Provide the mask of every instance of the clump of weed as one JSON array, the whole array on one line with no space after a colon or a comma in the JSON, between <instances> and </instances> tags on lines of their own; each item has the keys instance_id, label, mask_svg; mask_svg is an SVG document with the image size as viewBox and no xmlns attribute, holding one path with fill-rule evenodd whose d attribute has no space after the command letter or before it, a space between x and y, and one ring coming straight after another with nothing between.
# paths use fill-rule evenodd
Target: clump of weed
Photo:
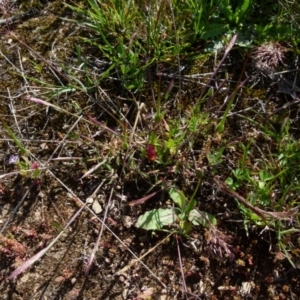
<instances>
[{"instance_id":1,"label":"clump of weed","mask_svg":"<svg viewBox=\"0 0 300 300\"><path fill-rule=\"evenodd\" d=\"M272 74L279 69L280 66L285 66L284 62L286 51L287 53L287 48L283 46L278 42L268 42L259 46L254 50L252 54L254 66L260 73L267 74Z\"/></svg>"},{"instance_id":2,"label":"clump of weed","mask_svg":"<svg viewBox=\"0 0 300 300\"><path fill-rule=\"evenodd\" d=\"M211 253L222 257L224 253L228 258L233 259L234 259L234 255L231 248L232 248L230 244L229 243L231 238L227 235L221 231L215 226L211 226L207 228L205 228L205 237L206 243Z\"/></svg>"}]
</instances>

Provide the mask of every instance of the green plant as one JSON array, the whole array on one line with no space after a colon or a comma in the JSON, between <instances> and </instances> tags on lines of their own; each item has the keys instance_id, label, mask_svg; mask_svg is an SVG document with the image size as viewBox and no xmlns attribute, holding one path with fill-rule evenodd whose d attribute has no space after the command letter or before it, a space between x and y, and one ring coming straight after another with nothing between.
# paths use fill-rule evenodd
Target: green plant
<instances>
[{"instance_id":1,"label":"green plant","mask_svg":"<svg viewBox=\"0 0 300 300\"><path fill-rule=\"evenodd\" d=\"M236 1L235 6L234 8L233 5L233 1L227 0L221 2L219 8L222 14L224 14L225 18L231 23L238 25L244 20L245 20L245 16L247 15L250 8L251 1L249 0L244 0Z\"/></svg>"},{"instance_id":2,"label":"green plant","mask_svg":"<svg viewBox=\"0 0 300 300\"><path fill-rule=\"evenodd\" d=\"M180 51L176 46L176 38L177 32L172 32L172 18L170 14L170 9L168 5L151 5L151 8L144 3L137 4L132 1L106 0L107 1L88 0L88 7L74 6L69 6L82 17L81 24L93 30L96 35L92 38L82 38L85 42L99 49L101 57L105 58L109 61L109 66L101 75L101 81L112 76L120 81L123 86L128 90L135 91L139 90L143 87L145 80L145 71L152 65L170 57L175 57ZM169 31L167 36L163 36L168 29Z\"/></svg>"},{"instance_id":3,"label":"green plant","mask_svg":"<svg viewBox=\"0 0 300 300\"><path fill-rule=\"evenodd\" d=\"M194 198L200 184L200 179L193 195L190 200L187 199L182 191L174 187L169 189L169 195L171 199L176 206L171 208L159 208L146 212L139 217L136 226L146 230L156 230L165 231L173 233L177 233L184 236L188 236L193 226L197 226L201 225L205 231L204 238L205 236L205 242L211 254L220 256L222 257L224 253L228 258L233 259L234 257L229 243L230 238L217 228L217 221L214 216L204 211L200 211L196 208L197 202ZM156 194L155 192L147 197L140 199L139 204L145 201L150 197Z\"/></svg>"},{"instance_id":4,"label":"green plant","mask_svg":"<svg viewBox=\"0 0 300 300\"><path fill-rule=\"evenodd\" d=\"M145 67L139 57L143 54L144 50L141 44L137 42L136 35L138 31L137 23L142 22L141 16L132 1L123 2L125 1L114 0L101 2L96 0L88 0L88 7L76 6L69 6L83 18L82 23L87 27L92 29L97 35L93 38L83 38L83 40L93 46L97 47L102 55L107 59L110 64L106 70L101 75L102 80L112 75L118 78L125 87L130 90L139 89L143 84ZM79 54L77 47L77 54Z\"/></svg>"},{"instance_id":5,"label":"green plant","mask_svg":"<svg viewBox=\"0 0 300 300\"><path fill-rule=\"evenodd\" d=\"M37 163L29 160L29 152L18 138L4 121L1 122L4 126L7 132L13 140L18 148L19 148L20 153L20 157L17 155L13 155L10 157L9 164L13 164L17 166L19 170L19 174L24 177L28 177L37 180L41 173L41 171Z\"/></svg>"},{"instance_id":6,"label":"green plant","mask_svg":"<svg viewBox=\"0 0 300 300\"><path fill-rule=\"evenodd\" d=\"M249 163L249 156L254 155L253 151L257 147L253 140L246 146L239 144L242 150L242 154L239 163L239 168L232 170L233 177L228 177L226 182L229 187L234 190L239 190L242 186L246 195L245 199L252 207L261 208L265 210L264 214L268 214L269 218L263 218L241 202L237 201L239 207L244 217L244 224L247 232L250 224L271 229L276 234L278 247L285 255L292 265L294 266L292 258L290 254L293 250L293 246L289 241L291 236L300 232L296 225L299 221L296 216L297 212L297 204L293 194L299 192L298 179L300 175L300 169L299 165L300 159L299 142L292 137L289 130L289 121L284 121L278 133L270 127L261 127L265 132L266 136L271 136L277 141L276 148L273 147L273 152L257 160L255 168Z\"/></svg>"},{"instance_id":7,"label":"green plant","mask_svg":"<svg viewBox=\"0 0 300 300\"><path fill-rule=\"evenodd\" d=\"M180 125L178 120L173 121L175 122L170 122L170 124L165 124L167 128L165 132L162 133L163 137L161 139L155 132L151 132L149 138L149 144L154 146L157 154L155 158L161 164L170 164L174 159L178 153L182 144L183 143L187 133L183 131Z\"/></svg>"},{"instance_id":8,"label":"green plant","mask_svg":"<svg viewBox=\"0 0 300 300\"><path fill-rule=\"evenodd\" d=\"M214 149L208 152L207 155L208 162L210 166L216 166L223 162L222 157L224 149L224 147L223 147L217 150Z\"/></svg>"},{"instance_id":9,"label":"green plant","mask_svg":"<svg viewBox=\"0 0 300 300\"><path fill-rule=\"evenodd\" d=\"M231 36L239 32L239 37L237 43L243 46L249 46L251 40L249 37L249 31L251 22L250 19L253 12L252 5L254 4L249 0L232 1L228 0L222 2L212 1L204 4L198 1L188 1L189 8L193 11L194 18L192 22L195 34L197 36L204 40L209 40L213 41L213 46L208 45L208 49L215 50L219 47L218 45L223 43L226 39L225 37ZM246 42L247 37L248 41Z\"/></svg>"},{"instance_id":10,"label":"green plant","mask_svg":"<svg viewBox=\"0 0 300 300\"><path fill-rule=\"evenodd\" d=\"M196 199L194 197L197 190L199 186L200 180L194 194L190 200L187 199L182 191L176 188L170 188L169 192L169 196L176 206L175 207L154 209L145 213L139 217L136 226L143 229L148 230L165 230L170 231L170 227L171 229L173 225L176 225L175 229L171 230L177 231L184 235L188 235L193 225L201 225L204 227L208 227L216 225L217 221L211 214L204 212L200 211L196 209L197 203Z\"/></svg>"}]
</instances>

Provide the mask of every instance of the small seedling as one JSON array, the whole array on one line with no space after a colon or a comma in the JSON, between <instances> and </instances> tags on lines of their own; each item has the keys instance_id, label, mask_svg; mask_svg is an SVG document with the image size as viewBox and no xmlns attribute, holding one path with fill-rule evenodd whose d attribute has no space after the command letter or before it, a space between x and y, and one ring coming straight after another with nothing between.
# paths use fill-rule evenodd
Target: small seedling
<instances>
[{"instance_id":1,"label":"small seedling","mask_svg":"<svg viewBox=\"0 0 300 300\"><path fill-rule=\"evenodd\" d=\"M14 141L16 145L19 149L19 151L21 155L14 155L10 156L9 160L9 164L12 165L16 165L19 169L19 174L24 177L29 177L35 180L37 180L41 173L39 166L36 162L30 162L29 157L28 159L29 153L29 152L18 138L9 127L5 122L2 122L7 131L7 132ZM40 181L36 181L37 184Z\"/></svg>"},{"instance_id":2,"label":"small seedling","mask_svg":"<svg viewBox=\"0 0 300 300\"><path fill-rule=\"evenodd\" d=\"M200 211L196 208L197 202L193 196L190 200L187 199L182 191L176 188L171 188L169 191L169 196L176 206L171 208L164 208L154 209L145 213L139 217L136 226L143 229L148 230L164 230L169 231L167 228L177 224L178 231L183 235L187 235L190 231L193 225L201 225L205 227L209 227L212 225L216 225L217 221L214 217L208 213Z\"/></svg>"}]
</instances>

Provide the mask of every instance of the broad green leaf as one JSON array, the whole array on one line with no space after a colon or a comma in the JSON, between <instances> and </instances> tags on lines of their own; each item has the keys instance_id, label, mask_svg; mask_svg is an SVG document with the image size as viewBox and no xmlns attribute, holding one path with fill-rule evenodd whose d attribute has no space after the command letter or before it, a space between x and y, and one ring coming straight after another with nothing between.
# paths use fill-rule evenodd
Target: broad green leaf
<instances>
[{"instance_id":1,"label":"broad green leaf","mask_svg":"<svg viewBox=\"0 0 300 300\"><path fill-rule=\"evenodd\" d=\"M175 221L177 217L176 214L176 209L168 208L170 209L163 209L159 208L161 209L155 209L147 212L140 216L136 224L137 227L147 230L157 230L161 229L165 226L170 225Z\"/></svg>"},{"instance_id":2,"label":"broad green leaf","mask_svg":"<svg viewBox=\"0 0 300 300\"><path fill-rule=\"evenodd\" d=\"M178 190L178 191L173 188L172 187L169 191L169 194L174 203L178 205L180 207L178 208L183 208L186 204L186 199L182 191Z\"/></svg>"},{"instance_id":3,"label":"broad green leaf","mask_svg":"<svg viewBox=\"0 0 300 300\"><path fill-rule=\"evenodd\" d=\"M225 180L225 182L228 186L232 187L234 183L233 178L229 177Z\"/></svg>"},{"instance_id":4,"label":"broad green leaf","mask_svg":"<svg viewBox=\"0 0 300 300\"><path fill-rule=\"evenodd\" d=\"M211 39L215 39L219 37L227 31L228 31L229 27L230 26L228 24L216 23L209 24L209 23L203 26L201 33L201 38L205 40Z\"/></svg>"},{"instance_id":5,"label":"broad green leaf","mask_svg":"<svg viewBox=\"0 0 300 300\"><path fill-rule=\"evenodd\" d=\"M252 1L248 0L244 0L242 6L241 4L240 10L243 16L245 13L246 13L251 3L250 2Z\"/></svg>"},{"instance_id":6,"label":"broad green leaf","mask_svg":"<svg viewBox=\"0 0 300 300\"><path fill-rule=\"evenodd\" d=\"M201 225L204 227L209 227L213 225L215 226L217 223L217 222L216 218L212 215L206 212L201 211L200 213L197 209L193 209L190 213L188 218L190 222L194 225Z\"/></svg>"}]
</instances>

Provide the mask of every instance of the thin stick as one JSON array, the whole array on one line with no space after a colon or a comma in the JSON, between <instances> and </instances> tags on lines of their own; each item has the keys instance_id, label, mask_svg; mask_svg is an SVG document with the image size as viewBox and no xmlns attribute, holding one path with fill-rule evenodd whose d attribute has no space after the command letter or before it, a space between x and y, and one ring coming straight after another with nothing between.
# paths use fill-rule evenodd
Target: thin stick
<instances>
[{"instance_id":1,"label":"thin stick","mask_svg":"<svg viewBox=\"0 0 300 300\"><path fill-rule=\"evenodd\" d=\"M101 230L100 231L96 242L90 256L86 267L85 273L87 276L93 263L95 258L95 254L99 247L100 241L105 228L104 226L101 226ZM113 196L114 188L112 187L110 195L108 202L106 206L105 213L103 219L103 223L105 223L107 218L108 209L109 209L112 197Z\"/></svg>"},{"instance_id":2,"label":"thin stick","mask_svg":"<svg viewBox=\"0 0 300 300\"><path fill-rule=\"evenodd\" d=\"M138 122L140 119L140 115L142 110L146 110L145 104L135 100L134 98L134 100L137 106L137 113L133 128L131 134L129 138L129 144L130 146L133 140L133 137L135 133L137 126ZM126 152L124 156L124 161L122 169L121 174L123 174L125 166L125 163L127 159L130 148L128 146Z\"/></svg>"},{"instance_id":3,"label":"thin stick","mask_svg":"<svg viewBox=\"0 0 300 300\"><path fill-rule=\"evenodd\" d=\"M10 92L9 88L7 88L7 91L9 96L10 102L9 107L13 115L15 122L17 128L20 136L23 137L22 133L18 124L16 116L14 107Z\"/></svg>"},{"instance_id":4,"label":"thin stick","mask_svg":"<svg viewBox=\"0 0 300 300\"><path fill-rule=\"evenodd\" d=\"M23 66L21 57L19 49L18 48L18 53L20 68L22 77L25 83L24 88L25 86L26 92L28 92L27 88L29 85L29 84L26 78Z\"/></svg>"},{"instance_id":5,"label":"thin stick","mask_svg":"<svg viewBox=\"0 0 300 300\"><path fill-rule=\"evenodd\" d=\"M203 90L201 94L199 99L201 100L203 96L207 91L207 90L211 83L214 77L220 68L227 56L229 52L232 48L233 47L236 40L238 36L236 33L232 38L227 47L224 54L222 59L221 60L219 64L211 76L208 82L207 81L207 85Z\"/></svg>"},{"instance_id":6,"label":"thin stick","mask_svg":"<svg viewBox=\"0 0 300 300\"><path fill-rule=\"evenodd\" d=\"M182 283L185 295L187 298L187 288L185 280L184 272L183 268L182 259L181 255L180 248L178 240L178 237L176 237L177 248L178 256L180 267L182 279Z\"/></svg>"},{"instance_id":7,"label":"thin stick","mask_svg":"<svg viewBox=\"0 0 300 300\"><path fill-rule=\"evenodd\" d=\"M131 267L135 264L135 263L140 262L143 264L141 260L156 249L156 248L167 240L174 232L171 232L170 234L157 244L152 248L148 250L148 251L138 258L132 261L126 266L122 269L117 272L116 274L119 275L123 274Z\"/></svg>"}]
</instances>

